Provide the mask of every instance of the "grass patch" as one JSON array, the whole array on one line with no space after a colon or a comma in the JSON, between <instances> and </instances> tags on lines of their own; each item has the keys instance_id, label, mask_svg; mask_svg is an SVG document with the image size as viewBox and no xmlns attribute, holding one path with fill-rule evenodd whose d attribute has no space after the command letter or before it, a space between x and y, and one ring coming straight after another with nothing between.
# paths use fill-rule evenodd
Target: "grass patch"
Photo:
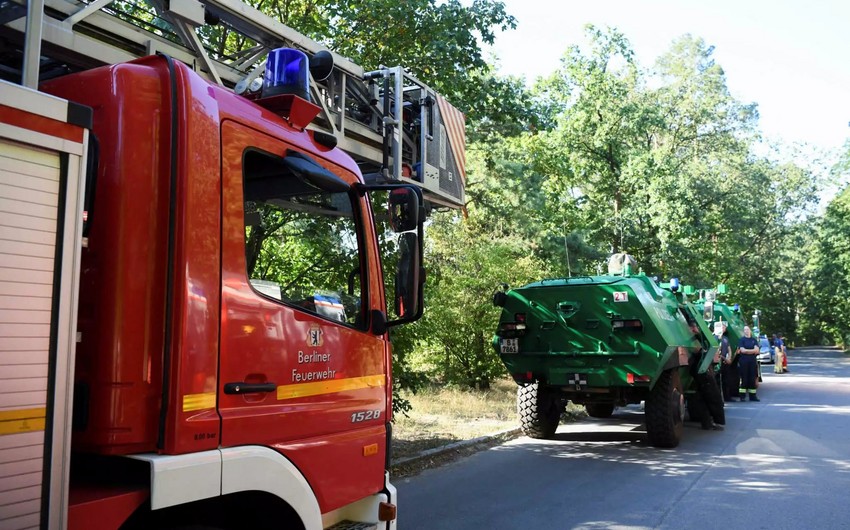
<instances>
[{"instance_id":1,"label":"grass patch","mask_svg":"<svg viewBox=\"0 0 850 530\"><path fill-rule=\"evenodd\" d=\"M424 450L509 429L518 427L515 408L516 384L511 380L496 380L489 390L483 391L446 387L433 386L420 389L417 393L405 395L413 407L407 416L396 414L393 428L393 458L412 456Z\"/></svg>"},{"instance_id":2,"label":"grass patch","mask_svg":"<svg viewBox=\"0 0 850 530\"><path fill-rule=\"evenodd\" d=\"M467 440L519 427L516 409L516 383L510 379L500 379L493 382L490 389L481 391L448 387L432 386L404 396L409 399L413 407L407 416L396 414L393 426L393 458L398 459L415 455L422 451L463 440ZM584 407L570 403L561 421L566 421L585 416Z\"/></svg>"}]
</instances>

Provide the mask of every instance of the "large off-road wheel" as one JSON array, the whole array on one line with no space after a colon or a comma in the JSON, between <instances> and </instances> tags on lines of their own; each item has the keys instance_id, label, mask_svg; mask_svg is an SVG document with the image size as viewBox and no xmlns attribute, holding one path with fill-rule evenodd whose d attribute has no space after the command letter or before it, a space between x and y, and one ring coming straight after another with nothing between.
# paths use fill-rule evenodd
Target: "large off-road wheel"
<instances>
[{"instance_id":1,"label":"large off-road wheel","mask_svg":"<svg viewBox=\"0 0 850 530\"><path fill-rule=\"evenodd\" d=\"M720 425L725 425L725 407L721 389L718 385L715 376L713 368L710 367L707 372L698 376L697 381L699 391L714 422Z\"/></svg>"},{"instance_id":2,"label":"large off-road wheel","mask_svg":"<svg viewBox=\"0 0 850 530\"><path fill-rule=\"evenodd\" d=\"M615 408L613 404L599 403L595 403L591 404L586 404L585 407L589 416L596 418L610 418L612 415Z\"/></svg>"},{"instance_id":3,"label":"large off-road wheel","mask_svg":"<svg viewBox=\"0 0 850 530\"><path fill-rule=\"evenodd\" d=\"M682 392L678 368L672 368L661 373L646 402L645 412L648 440L651 445L662 448L672 448L677 446L680 442L683 430L684 410L684 396Z\"/></svg>"},{"instance_id":4,"label":"large off-road wheel","mask_svg":"<svg viewBox=\"0 0 850 530\"><path fill-rule=\"evenodd\" d=\"M702 423L705 427L707 424L710 428L710 415L703 399L699 395L695 393L686 396L686 404L687 418L689 421Z\"/></svg>"},{"instance_id":5,"label":"large off-road wheel","mask_svg":"<svg viewBox=\"0 0 850 530\"><path fill-rule=\"evenodd\" d=\"M519 386L517 392L517 409L523 433L531 438L546 439L553 437L559 423L561 411L555 395L552 391L540 385L536 382L525 386Z\"/></svg>"}]
</instances>

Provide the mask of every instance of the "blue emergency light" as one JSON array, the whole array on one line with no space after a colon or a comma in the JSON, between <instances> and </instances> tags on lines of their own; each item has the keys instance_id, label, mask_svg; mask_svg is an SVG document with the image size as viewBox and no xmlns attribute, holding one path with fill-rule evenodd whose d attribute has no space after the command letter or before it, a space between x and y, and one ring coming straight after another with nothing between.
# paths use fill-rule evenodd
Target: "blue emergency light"
<instances>
[{"instance_id":1,"label":"blue emergency light","mask_svg":"<svg viewBox=\"0 0 850 530\"><path fill-rule=\"evenodd\" d=\"M680 286L679 279L674 277L675 278L671 278L670 283L670 287L671 291L676 292L677 292Z\"/></svg>"},{"instance_id":2,"label":"blue emergency light","mask_svg":"<svg viewBox=\"0 0 850 530\"><path fill-rule=\"evenodd\" d=\"M266 97L283 94L292 94L310 102L309 89L309 61L305 53L295 49L287 48L278 48L270 52L268 56L264 76L264 82L262 96Z\"/></svg>"},{"instance_id":3,"label":"blue emergency light","mask_svg":"<svg viewBox=\"0 0 850 530\"><path fill-rule=\"evenodd\" d=\"M734 304L733 309L736 313L737 312L741 309L740 308L739 304L735 303L737 304Z\"/></svg>"}]
</instances>

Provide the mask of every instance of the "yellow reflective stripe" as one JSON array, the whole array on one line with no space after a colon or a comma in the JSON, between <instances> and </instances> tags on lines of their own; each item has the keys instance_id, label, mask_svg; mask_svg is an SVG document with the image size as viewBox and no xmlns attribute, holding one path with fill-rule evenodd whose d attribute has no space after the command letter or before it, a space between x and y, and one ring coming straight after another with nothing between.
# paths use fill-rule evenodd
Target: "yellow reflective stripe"
<instances>
[{"instance_id":1,"label":"yellow reflective stripe","mask_svg":"<svg viewBox=\"0 0 850 530\"><path fill-rule=\"evenodd\" d=\"M45 427L46 408L40 407L41 408L23 409L4 411L0 411L0 435L23 433L37 431L43 431Z\"/></svg>"},{"instance_id":2,"label":"yellow reflective stripe","mask_svg":"<svg viewBox=\"0 0 850 530\"><path fill-rule=\"evenodd\" d=\"M216 392L208 392L206 393L192 394L184 395L182 407L183 412L187 412L204 409L215 408L216 404Z\"/></svg>"},{"instance_id":3,"label":"yellow reflective stripe","mask_svg":"<svg viewBox=\"0 0 850 530\"><path fill-rule=\"evenodd\" d=\"M285 385L281 385L277 387L277 399L282 400L354 390L366 388L385 387L385 375L380 375L375 375L343 379L334 379L308 383Z\"/></svg>"}]
</instances>

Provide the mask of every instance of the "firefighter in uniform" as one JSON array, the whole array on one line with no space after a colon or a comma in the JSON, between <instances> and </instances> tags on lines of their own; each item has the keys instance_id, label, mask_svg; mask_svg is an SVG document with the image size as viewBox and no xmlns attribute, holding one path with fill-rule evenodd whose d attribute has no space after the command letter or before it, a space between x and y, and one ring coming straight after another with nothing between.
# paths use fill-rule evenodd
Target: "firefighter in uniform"
<instances>
[{"instance_id":1,"label":"firefighter in uniform","mask_svg":"<svg viewBox=\"0 0 850 530\"><path fill-rule=\"evenodd\" d=\"M758 341L753 337L749 326L744 326L744 336L740 338L738 345L738 351L740 359L739 363L739 367L741 379L741 385L739 390L742 402L747 395L750 401L760 401L757 396L757 357L759 350Z\"/></svg>"}]
</instances>

